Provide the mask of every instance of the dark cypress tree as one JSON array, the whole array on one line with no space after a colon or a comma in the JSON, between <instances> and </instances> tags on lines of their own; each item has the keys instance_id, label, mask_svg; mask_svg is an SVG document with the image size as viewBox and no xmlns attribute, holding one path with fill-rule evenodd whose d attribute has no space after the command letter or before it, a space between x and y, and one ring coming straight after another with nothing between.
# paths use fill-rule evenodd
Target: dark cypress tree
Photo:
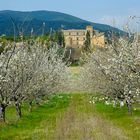
<instances>
[{"instance_id":1,"label":"dark cypress tree","mask_svg":"<svg viewBox=\"0 0 140 140\"><path fill-rule=\"evenodd\" d=\"M90 31L87 31L86 35L86 39L84 45L84 49L83 47L84 51L90 51L91 49L91 42Z\"/></svg>"},{"instance_id":2,"label":"dark cypress tree","mask_svg":"<svg viewBox=\"0 0 140 140\"><path fill-rule=\"evenodd\" d=\"M55 35L55 40L57 43L59 45L63 47L65 47L65 43L64 36L62 31L57 31Z\"/></svg>"}]
</instances>

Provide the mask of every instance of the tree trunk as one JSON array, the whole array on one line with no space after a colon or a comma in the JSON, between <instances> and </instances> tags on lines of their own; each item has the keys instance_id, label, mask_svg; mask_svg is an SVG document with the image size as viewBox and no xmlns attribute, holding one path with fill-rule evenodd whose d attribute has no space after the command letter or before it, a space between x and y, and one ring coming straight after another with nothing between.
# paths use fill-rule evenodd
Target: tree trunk
<instances>
[{"instance_id":1,"label":"tree trunk","mask_svg":"<svg viewBox=\"0 0 140 140\"><path fill-rule=\"evenodd\" d=\"M15 104L17 115L20 119L22 116L21 110L21 106L19 102L16 102Z\"/></svg>"},{"instance_id":2,"label":"tree trunk","mask_svg":"<svg viewBox=\"0 0 140 140\"><path fill-rule=\"evenodd\" d=\"M5 112L6 106L2 104L0 104L0 122L5 122Z\"/></svg>"},{"instance_id":3,"label":"tree trunk","mask_svg":"<svg viewBox=\"0 0 140 140\"><path fill-rule=\"evenodd\" d=\"M32 101L30 101L29 104L29 112L32 112Z\"/></svg>"},{"instance_id":4,"label":"tree trunk","mask_svg":"<svg viewBox=\"0 0 140 140\"><path fill-rule=\"evenodd\" d=\"M36 98L35 102L37 106L40 106L40 104L38 100Z\"/></svg>"},{"instance_id":5,"label":"tree trunk","mask_svg":"<svg viewBox=\"0 0 140 140\"><path fill-rule=\"evenodd\" d=\"M126 102L127 107L128 111L128 114L131 115L132 115L132 107L131 102L130 104L127 100Z\"/></svg>"}]
</instances>

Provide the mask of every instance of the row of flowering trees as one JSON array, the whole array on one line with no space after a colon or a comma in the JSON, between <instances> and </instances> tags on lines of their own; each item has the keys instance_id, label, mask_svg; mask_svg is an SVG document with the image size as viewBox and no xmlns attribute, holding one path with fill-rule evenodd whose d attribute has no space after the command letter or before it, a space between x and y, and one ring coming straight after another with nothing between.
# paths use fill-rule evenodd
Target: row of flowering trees
<instances>
[{"instance_id":1,"label":"row of flowering trees","mask_svg":"<svg viewBox=\"0 0 140 140\"><path fill-rule=\"evenodd\" d=\"M134 40L130 42L130 41L124 39L120 39L117 43L115 42L105 48L101 50L97 50L93 53L84 66L81 72L80 80L82 84L81 86L84 90L92 92L97 91L104 94L115 102L119 101L122 102L122 101L126 103L128 110L128 111L131 115L132 111L132 104L140 99L140 45L134 38Z\"/></svg>"},{"instance_id":2,"label":"row of flowering trees","mask_svg":"<svg viewBox=\"0 0 140 140\"><path fill-rule=\"evenodd\" d=\"M41 99L50 94L56 93L58 91L63 90L65 82L67 78L67 69L65 64L63 61L63 54L59 55L58 53L58 49L57 45L53 46L53 47L48 49L47 47L42 45L42 44L34 42L30 43L25 42L17 48L15 44L11 44L7 45L2 53L1 52L0 59L0 121L5 121L5 111L8 106L12 104L13 105L14 103L16 110L17 114L20 118L22 116L21 107L22 103L26 101L27 102L29 103L29 109L31 112L32 103L34 102L38 103Z\"/></svg>"}]
</instances>

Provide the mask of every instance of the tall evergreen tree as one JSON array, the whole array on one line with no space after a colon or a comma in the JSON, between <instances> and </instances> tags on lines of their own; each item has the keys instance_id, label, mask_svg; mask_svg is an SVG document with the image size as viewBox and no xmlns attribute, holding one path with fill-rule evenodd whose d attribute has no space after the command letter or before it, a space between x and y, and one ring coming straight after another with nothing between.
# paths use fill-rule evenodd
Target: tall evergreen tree
<instances>
[{"instance_id":1,"label":"tall evergreen tree","mask_svg":"<svg viewBox=\"0 0 140 140\"><path fill-rule=\"evenodd\" d=\"M63 46L61 47L65 47L65 43L64 36L62 31L57 31L55 35L55 39L58 45Z\"/></svg>"},{"instance_id":2,"label":"tall evergreen tree","mask_svg":"<svg viewBox=\"0 0 140 140\"><path fill-rule=\"evenodd\" d=\"M84 45L84 51L90 51L91 47L91 42L90 31L87 31L86 35L86 39Z\"/></svg>"}]
</instances>

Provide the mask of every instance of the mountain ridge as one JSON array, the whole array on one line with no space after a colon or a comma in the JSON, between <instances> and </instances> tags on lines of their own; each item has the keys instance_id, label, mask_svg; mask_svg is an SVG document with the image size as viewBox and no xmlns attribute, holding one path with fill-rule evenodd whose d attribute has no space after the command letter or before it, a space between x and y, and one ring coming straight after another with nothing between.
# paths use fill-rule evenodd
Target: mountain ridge
<instances>
[{"instance_id":1,"label":"mountain ridge","mask_svg":"<svg viewBox=\"0 0 140 140\"><path fill-rule=\"evenodd\" d=\"M43 23L47 24L46 25L44 28L45 32L49 31L50 29L51 28L55 30L57 30L63 27L65 29L85 29L86 26L89 25L93 26L94 29L104 33L106 34L110 34L112 31L120 35L124 33L124 32L119 29L113 27L109 25L91 22L71 15L55 11L37 10L39 11L18 11L6 10L2 10L4 11L0 11L0 35L4 34L8 35L12 35L13 33L13 21L16 26L16 30L20 30L16 32L18 32L24 29L24 34L25 34L29 35L32 28L34 29L34 34L38 35L41 34L42 30Z\"/></svg>"}]
</instances>

